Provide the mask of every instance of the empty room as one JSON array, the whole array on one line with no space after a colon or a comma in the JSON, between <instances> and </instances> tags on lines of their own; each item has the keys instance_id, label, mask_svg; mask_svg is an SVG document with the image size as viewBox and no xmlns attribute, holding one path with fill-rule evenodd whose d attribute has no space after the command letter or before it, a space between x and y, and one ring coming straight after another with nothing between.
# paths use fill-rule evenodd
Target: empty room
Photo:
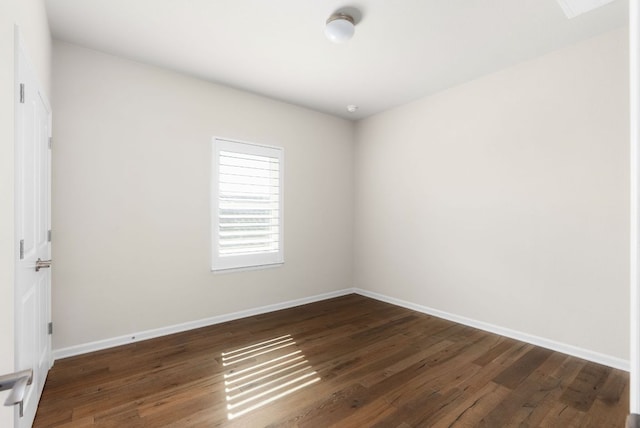
<instances>
[{"instance_id":1,"label":"empty room","mask_svg":"<svg viewBox=\"0 0 640 428\"><path fill-rule=\"evenodd\" d=\"M5 427L523 427L640 427L640 0L362 0L358 1L166 0L0 0L0 426Z\"/></svg>"}]
</instances>

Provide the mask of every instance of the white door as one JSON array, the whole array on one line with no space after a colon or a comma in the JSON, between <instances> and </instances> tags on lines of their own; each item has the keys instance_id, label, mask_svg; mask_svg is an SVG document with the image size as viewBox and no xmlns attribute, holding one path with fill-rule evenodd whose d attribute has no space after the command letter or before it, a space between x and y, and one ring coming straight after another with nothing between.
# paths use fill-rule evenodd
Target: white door
<instances>
[{"instance_id":1,"label":"white door","mask_svg":"<svg viewBox=\"0 0 640 428\"><path fill-rule=\"evenodd\" d=\"M15 144L16 156L16 236L17 244L15 298L16 370L33 369L33 383L27 388L22 417L17 405L15 417L16 427L30 427L33 422L46 377L51 364L51 340L49 335L51 274L49 267L35 271L36 260L50 260L50 152L49 148L51 113L46 96L40 89L37 80L20 41L20 36L16 34L18 59L16 77Z\"/></svg>"}]
</instances>

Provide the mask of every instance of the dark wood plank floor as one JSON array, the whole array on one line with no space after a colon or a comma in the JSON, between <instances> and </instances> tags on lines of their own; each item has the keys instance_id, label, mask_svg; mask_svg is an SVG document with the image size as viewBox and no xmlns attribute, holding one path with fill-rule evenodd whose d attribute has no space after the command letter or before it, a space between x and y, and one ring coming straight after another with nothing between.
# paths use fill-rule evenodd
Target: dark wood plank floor
<instances>
[{"instance_id":1,"label":"dark wood plank floor","mask_svg":"<svg viewBox=\"0 0 640 428\"><path fill-rule=\"evenodd\" d=\"M57 361L49 374L34 427L72 427L89 426L136 427L184 426L277 427L551 427L623 427L628 408L628 373L356 295L348 296Z\"/></svg>"}]
</instances>

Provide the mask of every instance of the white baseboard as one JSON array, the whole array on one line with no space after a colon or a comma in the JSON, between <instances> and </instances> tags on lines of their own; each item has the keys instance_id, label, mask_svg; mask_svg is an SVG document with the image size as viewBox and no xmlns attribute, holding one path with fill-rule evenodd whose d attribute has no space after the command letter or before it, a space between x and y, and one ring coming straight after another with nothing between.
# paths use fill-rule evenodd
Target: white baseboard
<instances>
[{"instance_id":1,"label":"white baseboard","mask_svg":"<svg viewBox=\"0 0 640 428\"><path fill-rule=\"evenodd\" d=\"M630 371L630 365L629 361L578 347L510 329L431 308L355 287L354 292L360 295L437 317L500 335L545 348L625 371Z\"/></svg>"},{"instance_id":2,"label":"white baseboard","mask_svg":"<svg viewBox=\"0 0 640 428\"><path fill-rule=\"evenodd\" d=\"M629 361L529 334L435 309L359 288L349 288L341 290L236 312L161 328L149 330L54 350L53 354L54 360L87 353L189 330L213 325L225 322L325 300L354 293L388 303L493 333L563 353L618 369L629 371L630 367Z\"/></svg>"},{"instance_id":3,"label":"white baseboard","mask_svg":"<svg viewBox=\"0 0 640 428\"><path fill-rule=\"evenodd\" d=\"M350 288L308 297L231 313L160 328L137 332L121 336L87 343L53 350L53 356L54 360L65 358L136 342L149 339L217 324L238 319L294 307L342 296L354 293L354 289Z\"/></svg>"}]
</instances>

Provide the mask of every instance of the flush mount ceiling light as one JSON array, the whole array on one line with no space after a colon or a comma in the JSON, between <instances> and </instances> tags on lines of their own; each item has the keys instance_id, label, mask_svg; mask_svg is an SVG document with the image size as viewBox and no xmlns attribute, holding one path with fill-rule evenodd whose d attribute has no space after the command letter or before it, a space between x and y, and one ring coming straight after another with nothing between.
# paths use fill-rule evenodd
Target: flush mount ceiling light
<instances>
[{"instance_id":1,"label":"flush mount ceiling light","mask_svg":"<svg viewBox=\"0 0 640 428\"><path fill-rule=\"evenodd\" d=\"M360 108L356 105L354 105L352 104L347 106L347 111L350 113L354 113Z\"/></svg>"},{"instance_id":2,"label":"flush mount ceiling light","mask_svg":"<svg viewBox=\"0 0 640 428\"><path fill-rule=\"evenodd\" d=\"M352 16L342 13L336 13L329 17L326 22L325 33L326 37L333 42L338 43L342 43L351 39L355 31L355 24L354 19Z\"/></svg>"}]
</instances>

